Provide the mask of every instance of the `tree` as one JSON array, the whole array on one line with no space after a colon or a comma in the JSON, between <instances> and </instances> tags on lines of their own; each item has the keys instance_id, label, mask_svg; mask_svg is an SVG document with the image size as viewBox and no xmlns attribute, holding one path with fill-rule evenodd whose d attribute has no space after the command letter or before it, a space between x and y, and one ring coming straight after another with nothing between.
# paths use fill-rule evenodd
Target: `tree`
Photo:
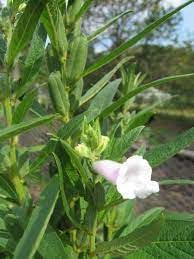
<instances>
[{"instance_id":1,"label":"tree","mask_svg":"<svg viewBox=\"0 0 194 259\"><path fill-rule=\"evenodd\" d=\"M95 44L98 44L98 50L107 50L118 46L124 41L139 31L148 24L153 21L164 15L164 13L168 12L172 7L165 4L163 0L106 0L108 1L97 0L89 11L85 19L84 24L84 28L87 33L91 32L99 26L103 24L110 19L129 9L134 12L128 14L121 18L112 26L100 37L95 41ZM176 26L180 23L181 19L181 14L175 16L162 26L147 37L144 41L144 43L148 44L152 42L161 42L161 40L165 40L167 42L171 42L177 39Z\"/></svg>"}]
</instances>

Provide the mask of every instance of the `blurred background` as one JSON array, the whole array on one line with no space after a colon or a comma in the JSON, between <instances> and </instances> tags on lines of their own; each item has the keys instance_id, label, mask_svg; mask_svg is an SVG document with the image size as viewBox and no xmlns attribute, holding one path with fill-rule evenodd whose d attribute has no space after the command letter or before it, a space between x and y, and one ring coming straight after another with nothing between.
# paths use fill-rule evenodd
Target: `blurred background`
<instances>
[{"instance_id":1,"label":"blurred background","mask_svg":"<svg viewBox=\"0 0 194 259\"><path fill-rule=\"evenodd\" d=\"M138 76L139 72L146 82L147 82L167 76L194 72L194 4L191 4L146 38L134 47L130 49L126 55L133 57L130 65ZM114 0L94 0L94 3L84 19L83 31L87 34L89 34L112 18L129 9L133 11L121 18L104 34L92 42L89 51L89 59L88 63L92 63L97 58L115 48L142 29L148 24L162 16L170 10L185 2L184 0ZM150 90L146 92L131 103L129 111L139 110L143 107L151 105L157 101L162 102L162 105L156 107L154 117L153 115L144 134L144 138L149 146L154 146L165 142L175 137L180 133L194 125L194 80L188 79L169 83L159 88ZM148 200L139 203L140 210L146 207L157 206L164 206L169 209L194 212L193 186L183 187L172 186L174 187L163 188L158 196L155 196ZM185 178L194 179L194 145L187 150L184 150L166 163L161 167L155 170L154 175L155 179L168 178L172 179L181 178ZM87 78L85 82L88 88L111 69L119 61L115 60L113 64L106 66L95 74ZM44 132L43 128L42 133L38 130L30 133L24 142L30 144L34 138L39 139ZM49 102L46 93L40 91L40 95L39 102L47 108L49 107ZM2 70L4 47L2 35L0 31L0 65ZM6 1L1 1L1 16L0 20L1 28L5 28L4 10L2 9ZM116 76L120 76L119 72Z\"/></svg>"}]
</instances>

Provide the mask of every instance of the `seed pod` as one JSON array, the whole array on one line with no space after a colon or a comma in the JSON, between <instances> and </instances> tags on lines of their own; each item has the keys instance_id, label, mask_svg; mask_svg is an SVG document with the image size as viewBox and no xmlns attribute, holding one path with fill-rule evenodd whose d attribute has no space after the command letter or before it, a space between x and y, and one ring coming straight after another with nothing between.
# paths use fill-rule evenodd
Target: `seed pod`
<instances>
[{"instance_id":1,"label":"seed pod","mask_svg":"<svg viewBox=\"0 0 194 259\"><path fill-rule=\"evenodd\" d=\"M69 107L68 93L66 92L64 87L61 81L59 72L54 72L56 73L52 73L49 77L48 86L49 84L49 91L53 106L57 112L64 116L65 119L68 119Z\"/></svg>"},{"instance_id":2,"label":"seed pod","mask_svg":"<svg viewBox=\"0 0 194 259\"><path fill-rule=\"evenodd\" d=\"M67 59L67 69L66 74L68 82L71 82L69 83L76 81L82 73L85 67L87 58L88 44L87 38L84 36L78 36L71 42L70 47L69 53Z\"/></svg>"},{"instance_id":3,"label":"seed pod","mask_svg":"<svg viewBox=\"0 0 194 259\"><path fill-rule=\"evenodd\" d=\"M83 79L82 79L77 82L76 83L73 90L71 91L69 96L71 105L71 111L73 112L78 108L80 99L82 95L83 87Z\"/></svg>"},{"instance_id":4,"label":"seed pod","mask_svg":"<svg viewBox=\"0 0 194 259\"><path fill-rule=\"evenodd\" d=\"M61 95L62 101L66 111L69 111L70 108L69 97L67 89L66 90L61 80L60 72L56 72L56 79L58 87L59 90Z\"/></svg>"},{"instance_id":5,"label":"seed pod","mask_svg":"<svg viewBox=\"0 0 194 259\"><path fill-rule=\"evenodd\" d=\"M65 58L68 44L67 41L65 30L62 14L61 14L60 10L58 10L57 21L57 35L58 51L60 55L62 55L63 58Z\"/></svg>"}]
</instances>

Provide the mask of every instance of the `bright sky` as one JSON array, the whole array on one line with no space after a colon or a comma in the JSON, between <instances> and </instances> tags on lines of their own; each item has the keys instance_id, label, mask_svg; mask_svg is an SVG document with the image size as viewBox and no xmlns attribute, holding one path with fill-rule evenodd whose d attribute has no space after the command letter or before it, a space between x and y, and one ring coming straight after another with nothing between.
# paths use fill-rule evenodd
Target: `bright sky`
<instances>
[{"instance_id":1,"label":"bright sky","mask_svg":"<svg viewBox=\"0 0 194 259\"><path fill-rule=\"evenodd\" d=\"M194 38L194 3L193 3L187 7L181 11L181 12L183 16L183 22L180 27L180 32L183 36L183 39L187 38L189 36ZM185 0L164 0L167 6L169 2L172 6L172 3L175 7L187 1ZM0 0L3 4L6 4L7 0Z\"/></svg>"}]
</instances>

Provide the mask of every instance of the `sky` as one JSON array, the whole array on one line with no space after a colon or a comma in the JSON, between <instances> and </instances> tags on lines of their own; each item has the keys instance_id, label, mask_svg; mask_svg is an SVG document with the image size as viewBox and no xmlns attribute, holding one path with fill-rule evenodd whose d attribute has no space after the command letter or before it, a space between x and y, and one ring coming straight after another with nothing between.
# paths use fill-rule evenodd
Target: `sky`
<instances>
[{"instance_id":1,"label":"sky","mask_svg":"<svg viewBox=\"0 0 194 259\"><path fill-rule=\"evenodd\" d=\"M180 34L182 35L182 40L184 40L188 38L193 38L194 40L194 3L193 3L187 7L184 8L181 12L183 17L183 21L181 25L179 27ZM175 7L176 7L185 2L187 1L185 0L164 0L164 2L167 6L169 3ZM6 0L0 0L4 5L7 1L8 0Z\"/></svg>"},{"instance_id":2,"label":"sky","mask_svg":"<svg viewBox=\"0 0 194 259\"><path fill-rule=\"evenodd\" d=\"M184 40L188 38L190 38L194 39L194 3L191 4L183 9L181 12L182 13L183 21L181 25L179 27L180 34L182 35L182 39ZM176 7L185 2L187 1L185 0L174 0L168 1L164 0L165 2L169 2L175 6Z\"/></svg>"}]
</instances>

